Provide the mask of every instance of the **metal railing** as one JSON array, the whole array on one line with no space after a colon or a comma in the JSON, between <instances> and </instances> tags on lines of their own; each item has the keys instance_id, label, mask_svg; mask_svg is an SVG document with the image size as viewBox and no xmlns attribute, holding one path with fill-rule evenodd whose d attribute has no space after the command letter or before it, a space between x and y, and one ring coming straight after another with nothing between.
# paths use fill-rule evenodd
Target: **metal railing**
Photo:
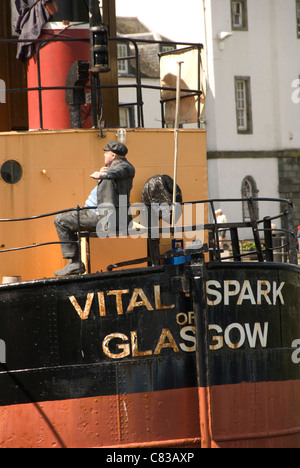
<instances>
[{"instance_id":1,"label":"metal railing","mask_svg":"<svg viewBox=\"0 0 300 468\"><path fill-rule=\"evenodd\" d=\"M179 203L169 205L170 211L164 218L164 222L157 222L157 209L162 209L161 205L134 204L128 207L128 214L132 208L137 208L144 211L145 225L138 229L127 226L126 233L118 231L110 235L108 230L107 237L126 237L132 235L146 235L148 242L149 255L145 258L120 263L109 266L108 270L122 266L133 265L147 261L149 265L157 265L166 255L158 255L153 246L159 247L160 236L166 233L171 237L194 232L196 237L199 232L208 233L208 245L201 244L201 252L209 251L209 261L214 262L232 261L239 262L248 259L249 255L255 255L258 262L272 262L276 260L274 253L285 250L288 263L293 264L298 264L297 244L293 218L293 205L291 201L283 199L263 198L252 198L244 199L216 199ZM248 203L251 221L231 223L218 223L215 212L215 204L228 203ZM94 209L98 207L78 207L30 217L7 219L0 219L0 224L27 221L32 221L54 216L62 213L77 212L78 240L69 242L78 244L79 258L81 262L81 239L89 235L80 228L80 213L84 210ZM196 224L182 224L182 216L183 210L181 210L181 217L177 218L176 224L172 225L170 215L173 209L200 205L206 206L210 209L205 211L205 217L211 216L212 222L205 223L204 220L197 220ZM278 215L257 220L254 215L254 203L276 202L281 204L282 210ZM239 230L250 229L255 247L254 251L243 253L241 249ZM0 250L0 254L53 245L62 243L54 241ZM230 234L231 251L225 257L220 234L225 231ZM274 228L271 222L275 220L281 220L282 228ZM173 256L185 255L185 249L181 253L175 252ZM279 243L274 241L276 236L281 238ZM195 250L199 249L199 243L195 242ZM188 250L193 251L193 245L190 245ZM197 242L197 237L193 240ZM154 244L154 240L159 242Z\"/></svg>"},{"instance_id":2,"label":"metal railing","mask_svg":"<svg viewBox=\"0 0 300 468\"><path fill-rule=\"evenodd\" d=\"M298 264L297 244L294 224L293 207L292 200L268 198L249 198L245 199L223 199L211 201L211 206L214 218L214 222L211 228L213 247L214 249L212 259L225 261L228 260L240 261L244 258L255 255L259 262L269 261L274 262L274 253L286 249L288 262L294 264ZM248 204L250 220L241 224L231 223L217 223L214 207L214 202L232 202L234 201ZM276 202L281 204L282 208L281 212L277 215L271 217L267 216L262 219L257 219L254 204L261 202ZM252 237L255 248L247 253L242 252L240 237L237 230L241 228L250 228L252 233ZM221 252L219 234L225 230L229 231L230 235L232 250L232 255L221 257ZM272 227L272 221L280 220L282 224L281 228ZM278 237L284 240L284 243L278 243ZM263 241L261 238L261 233L263 233Z\"/></svg>"},{"instance_id":3,"label":"metal railing","mask_svg":"<svg viewBox=\"0 0 300 468\"><path fill-rule=\"evenodd\" d=\"M146 85L142 83L141 69L140 65L141 59L141 54L139 50L139 44L155 44L159 46L167 45L177 47L196 47L200 53L203 46L200 44L181 42L163 41L158 41L142 39L135 39L128 37L110 37L107 41L121 43L132 44L134 50L134 54L126 57L122 57L117 60L134 61L135 65L132 69L134 70L133 83L127 84L111 84L107 85L101 84L100 78L96 87L99 94L106 89L119 89L132 88L136 90L136 101L127 103L120 104L120 107L135 106L137 111L137 127L144 127L144 112L143 89L161 90L168 91L176 91L176 88ZM10 93L24 92L29 93L34 92L38 92L39 106L39 116L40 130L44 130L43 113L43 103L42 96L44 91L57 90L77 90L82 88L77 86L44 86L42 84L41 59L41 50L46 46L55 42L81 42L90 43L90 38L79 38L71 37L59 34L54 34L49 38L41 38L34 41L30 39L25 40L13 39L0 39L0 44L36 43L37 77L38 86L34 87L14 88L7 88L5 92ZM203 93L200 89L200 69L199 71L199 89L195 90L181 89L185 97L198 96L198 126L200 129L200 97ZM164 110L164 106L169 100L160 99L162 128L165 128ZM86 91L92 90L91 86L86 84L83 89ZM99 129L101 126L101 118L99 118Z\"/></svg>"}]
</instances>

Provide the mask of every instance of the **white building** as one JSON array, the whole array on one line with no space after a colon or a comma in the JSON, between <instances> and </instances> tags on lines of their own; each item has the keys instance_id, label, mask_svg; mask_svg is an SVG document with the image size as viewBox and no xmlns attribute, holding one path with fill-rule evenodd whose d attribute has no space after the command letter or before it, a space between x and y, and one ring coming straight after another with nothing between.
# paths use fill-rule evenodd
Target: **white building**
<instances>
[{"instance_id":1,"label":"white building","mask_svg":"<svg viewBox=\"0 0 300 468\"><path fill-rule=\"evenodd\" d=\"M142 87L143 114L143 126L149 128L162 128L162 119L160 101L160 90L154 88L159 86L159 78L160 74L159 65L159 54L175 47L161 44L150 43L153 41L168 41L170 40L150 30L136 17L117 17L117 33L120 40L118 44L118 63L119 85L124 86L119 88L120 118L120 122L121 126L131 126L129 127L142 126L139 120L136 102L138 101L136 84L136 52L134 44L138 46L139 70ZM129 37L133 40L131 41L121 40ZM142 41L150 41L149 43ZM121 60L123 56L125 60Z\"/></svg>"},{"instance_id":2,"label":"white building","mask_svg":"<svg viewBox=\"0 0 300 468\"><path fill-rule=\"evenodd\" d=\"M207 29L207 68L209 87L207 98L209 135L208 142L210 151L270 151L300 147L299 106L294 105L292 98L294 81L299 77L300 69L297 58L300 52L300 40L297 29L297 15L296 4L299 4L299 29L300 27L300 2L293 0L233 0L229 1L219 0L206 0L206 24L211 26L211 30Z\"/></svg>"},{"instance_id":3,"label":"white building","mask_svg":"<svg viewBox=\"0 0 300 468\"><path fill-rule=\"evenodd\" d=\"M300 224L300 68L298 59L300 55L300 0L201 0L202 8L197 8L198 18L192 18L190 27L198 27L198 42L204 44L206 87L206 106L205 123L207 131L208 164L209 182L209 198L233 198L249 195L264 197L274 197L291 198L296 205L296 222ZM248 215L241 205L237 211L227 211L227 206L223 207L229 221ZM272 205L267 204L258 215L272 214ZM179 40L184 41L185 24L181 29ZM158 121L154 122L147 126L158 126Z\"/></svg>"},{"instance_id":4,"label":"white building","mask_svg":"<svg viewBox=\"0 0 300 468\"><path fill-rule=\"evenodd\" d=\"M300 54L300 2L293 0L206 0L204 14L206 29L206 74L207 78L206 119L209 167L209 189L211 198L236 197L249 193L249 189L260 197L292 197L294 202L300 199L298 180L299 175L300 139L300 112L298 87L299 83L300 66L297 59ZM289 172L290 182L286 181L285 172ZM294 170L296 178L291 177ZM293 169L289 170L289 164Z\"/></svg>"}]
</instances>

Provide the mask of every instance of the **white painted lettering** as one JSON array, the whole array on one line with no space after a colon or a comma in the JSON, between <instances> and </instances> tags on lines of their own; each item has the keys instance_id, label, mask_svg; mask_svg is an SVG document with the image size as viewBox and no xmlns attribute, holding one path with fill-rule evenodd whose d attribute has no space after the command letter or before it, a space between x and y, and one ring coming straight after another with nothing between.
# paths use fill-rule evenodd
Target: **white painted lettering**
<instances>
[{"instance_id":1,"label":"white painted lettering","mask_svg":"<svg viewBox=\"0 0 300 468\"><path fill-rule=\"evenodd\" d=\"M167 348L172 348L174 353L179 352L179 349L173 336L169 329L163 329L157 345L154 352L155 355L160 354L162 349Z\"/></svg>"},{"instance_id":2,"label":"white painted lettering","mask_svg":"<svg viewBox=\"0 0 300 468\"><path fill-rule=\"evenodd\" d=\"M242 305L243 301L246 300L250 300L252 305L256 305L256 303L251 286L249 280L245 280L243 284L241 292L238 300L237 305Z\"/></svg>"},{"instance_id":3,"label":"white painted lettering","mask_svg":"<svg viewBox=\"0 0 300 468\"><path fill-rule=\"evenodd\" d=\"M279 286L276 281L270 282L266 280L259 280L255 283L251 285L250 281L248 280L241 282L237 280L224 280L223 283L215 280L209 280L206 284L207 304L210 306L217 306L223 302L225 306L232 305L242 306L246 302L252 305L261 305L265 303L270 306L275 306L279 302L284 306L283 287L285 286L285 282L281 282Z\"/></svg>"},{"instance_id":4,"label":"white painted lettering","mask_svg":"<svg viewBox=\"0 0 300 468\"><path fill-rule=\"evenodd\" d=\"M75 297L74 296L70 297L69 298L70 301L81 319L82 320L87 320L89 317L90 312L92 303L94 298L94 293L89 293L87 296L87 297L84 310L82 310Z\"/></svg>"},{"instance_id":5,"label":"white painted lettering","mask_svg":"<svg viewBox=\"0 0 300 468\"><path fill-rule=\"evenodd\" d=\"M188 346L184 343L180 343L179 345L182 350L186 352L192 352L196 351L196 338L195 336L196 332L196 328L193 326L188 326L186 327L185 327L180 330L180 334L181 338L187 342L192 343L192 345Z\"/></svg>"},{"instance_id":6,"label":"white painted lettering","mask_svg":"<svg viewBox=\"0 0 300 468\"><path fill-rule=\"evenodd\" d=\"M267 303L267 304L272 305L272 302L268 295L270 293L271 289L271 285L269 281L265 281L259 280L257 283L257 305L261 305L262 303L262 297L264 297Z\"/></svg>"},{"instance_id":7,"label":"white painted lettering","mask_svg":"<svg viewBox=\"0 0 300 468\"><path fill-rule=\"evenodd\" d=\"M223 336L216 335L218 336L213 336L212 339L215 344L210 345L210 350L217 350L222 348L224 344ZM217 325L213 324L208 326L209 330L214 330L218 333L222 333L223 331L221 327Z\"/></svg>"},{"instance_id":8,"label":"white painted lettering","mask_svg":"<svg viewBox=\"0 0 300 468\"><path fill-rule=\"evenodd\" d=\"M175 308L175 304L167 305L162 305L160 285L156 285L154 286L155 304L155 309L158 310L162 310L171 309Z\"/></svg>"},{"instance_id":9,"label":"white painted lettering","mask_svg":"<svg viewBox=\"0 0 300 468\"><path fill-rule=\"evenodd\" d=\"M213 306L215 306L221 303L222 299L222 294L218 291L216 291L210 287L213 286L216 288L221 288L221 284L218 281L212 280L206 282L206 291L207 295L214 296L215 298L215 300L207 299L207 304Z\"/></svg>"},{"instance_id":10,"label":"white painted lettering","mask_svg":"<svg viewBox=\"0 0 300 468\"><path fill-rule=\"evenodd\" d=\"M251 324L245 323L245 328L250 348L255 348L257 344L257 336L259 337L260 343L262 347L266 347L267 345L268 329L268 325L270 324L266 323L268 322L264 323L264 330L262 333L262 328L260 323L255 323L254 326L253 332L251 332L250 325Z\"/></svg>"},{"instance_id":11,"label":"white painted lettering","mask_svg":"<svg viewBox=\"0 0 300 468\"><path fill-rule=\"evenodd\" d=\"M244 344L245 340L245 331L242 325L237 323L233 323L226 328L224 334L224 338L225 342L229 348L233 349L237 349L241 347ZM231 341L230 336L230 332L235 329L238 330L239 334L239 341L236 343Z\"/></svg>"},{"instance_id":12,"label":"white painted lettering","mask_svg":"<svg viewBox=\"0 0 300 468\"><path fill-rule=\"evenodd\" d=\"M190 325L195 322L195 315L193 311L189 311L191 312L185 313L184 312L176 314L176 323L181 326L183 326L187 324L187 323Z\"/></svg>"},{"instance_id":13,"label":"white painted lettering","mask_svg":"<svg viewBox=\"0 0 300 468\"><path fill-rule=\"evenodd\" d=\"M282 294L282 289L285 284L283 281L277 289L276 288L277 285L276 282L273 282L273 305L276 305L277 301L277 297L279 297L281 304L284 305L285 303Z\"/></svg>"},{"instance_id":14,"label":"white painted lettering","mask_svg":"<svg viewBox=\"0 0 300 468\"><path fill-rule=\"evenodd\" d=\"M250 348L255 348L260 345L264 349L267 345L269 325L266 321L264 324L263 330L261 323L254 323L253 330L248 322L244 326L239 323L232 323L225 328L224 333L222 327L216 324L212 324L208 326L209 332L213 330L219 334L210 336L210 345L209 347L212 352L223 348L224 344L231 349L239 349L245 344L246 340L248 341Z\"/></svg>"},{"instance_id":15,"label":"white painted lettering","mask_svg":"<svg viewBox=\"0 0 300 468\"><path fill-rule=\"evenodd\" d=\"M144 292L142 288L137 288L135 289L128 307L127 312L131 312L134 308L144 306L149 310L154 310L154 309L149 300ZM141 301L137 301L138 297L140 297Z\"/></svg>"},{"instance_id":16,"label":"white painted lettering","mask_svg":"<svg viewBox=\"0 0 300 468\"><path fill-rule=\"evenodd\" d=\"M187 324L188 320L187 314L185 313L180 313L176 315L176 323L181 326L183 326Z\"/></svg>"},{"instance_id":17,"label":"white painted lettering","mask_svg":"<svg viewBox=\"0 0 300 468\"><path fill-rule=\"evenodd\" d=\"M224 303L225 305L229 305L229 298L235 296L239 294L240 290L240 283L236 280L230 280L228 281L224 281ZM234 288L235 289L231 289L230 286L233 286Z\"/></svg>"},{"instance_id":18,"label":"white painted lettering","mask_svg":"<svg viewBox=\"0 0 300 468\"><path fill-rule=\"evenodd\" d=\"M113 308L107 307L106 300L111 296L115 298L114 303L115 307L114 308L118 315L123 315L126 313L133 312L135 308L144 307L149 311L158 310L166 310L175 308L175 304L168 305L163 303L160 285L154 285L153 288L155 303L155 309L152 305L146 294L142 288L136 288L131 294L127 311L124 307L123 302L123 297L131 293L129 289L111 290L107 292L102 291L87 293L84 309L81 308L75 296L68 297L71 303L79 316L82 320L88 320L95 295L98 299L99 317L107 317L107 308L110 313ZM188 312L188 320L190 324L193 317L193 312Z\"/></svg>"},{"instance_id":19,"label":"white painted lettering","mask_svg":"<svg viewBox=\"0 0 300 468\"><path fill-rule=\"evenodd\" d=\"M128 338L126 335L119 333L113 333L113 334L106 336L106 337L103 342L102 346L104 354L113 359L117 359L127 357L130 353L130 346L128 342ZM118 344L117 343L116 348L121 351L118 353L113 353L110 348L110 344L113 339L117 339L121 340L124 344Z\"/></svg>"}]
</instances>

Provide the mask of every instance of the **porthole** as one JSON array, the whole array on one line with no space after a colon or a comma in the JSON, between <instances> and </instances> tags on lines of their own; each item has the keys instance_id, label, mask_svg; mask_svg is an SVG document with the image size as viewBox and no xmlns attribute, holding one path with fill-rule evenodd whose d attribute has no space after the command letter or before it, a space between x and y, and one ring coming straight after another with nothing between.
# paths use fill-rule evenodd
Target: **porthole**
<instances>
[{"instance_id":1,"label":"porthole","mask_svg":"<svg viewBox=\"0 0 300 468\"><path fill-rule=\"evenodd\" d=\"M23 172L21 165L16 161L12 160L7 160L1 167L1 179L8 184L15 184L21 180Z\"/></svg>"}]
</instances>

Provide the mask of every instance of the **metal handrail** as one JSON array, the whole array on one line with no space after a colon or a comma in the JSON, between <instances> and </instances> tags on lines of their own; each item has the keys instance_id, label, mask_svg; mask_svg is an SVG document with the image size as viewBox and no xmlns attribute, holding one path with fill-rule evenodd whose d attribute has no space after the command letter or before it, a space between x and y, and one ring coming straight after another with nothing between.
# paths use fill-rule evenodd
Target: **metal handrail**
<instances>
[{"instance_id":1,"label":"metal handrail","mask_svg":"<svg viewBox=\"0 0 300 468\"><path fill-rule=\"evenodd\" d=\"M146 85L142 84L140 69L140 54L138 44L142 43L145 44L171 45L177 46L198 47L199 51L203 48L202 44L182 42L164 41L159 41L143 39L135 39L128 37L109 37L107 41L114 42L122 42L131 43L135 50L135 55L123 58L117 60L135 60L136 63L135 68L136 73L135 78L135 83L124 85L119 84L113 85L104 85L100 84L96 86L97 90L101 93L101 89L111 89L136 88L136 102L129 103L137 107L138 127L144 127L143 99L142 90L147 89L171 91L177 91L173 88ZM37 46L36 52L37 56L37 62L38 86L33 88L17 88L11 89L7 88L6 92L10 93L17 92L28 92L37 91L39 94L40 130L44 130L43 119L43 113L42 92L50 90L67 90L78 89L78 87L62 86L42 86L41 80L40 53L41 48L50 43L57 42L90 42L90 38L78 38L61 35L54 35L48 38L31 39L21 40L17 38L9 39L0 39L0 44L25 43L30 43L34 42ZM202 94L202 90L192 90L182 89L181 91L189 96L187 97L198 95L199 99ZM164 116L162 107L162 125L164 128ZM85 89L90 90L93 86L85 85ZM198 127L200 126L199 117L198 115ZM160 103L162 104L168 101L166 100Z\"/></svg>"},{"instance_id":2,"label":"metal handrail","mask_svg":"<svg viewBox=\"0 0 300 468\"><path fill-rule=\"evenodd\" d=\"M290 263L294 264L298 264L295 231L293 221L293 205L291 200L271 198L262 198L234 199L231 198L227 199L213 199L176 203L175 205L184 205L209 204L214 220L212 223L197 224L185 226L171 226L165 227L151 225L151 205L143 204L139 203L127 206L128 211L132 207L146 207L148 214L148 225L140 233L142 234L146 232L150 241L153 240L152 231L154 228L156 233L162 234L167 232L173 235L179 232L190 232L200 230L209 231L212 236L212 244L210 250L210 259L213 261L219 261L233 259L236 261L241 261L242 257L246 257L253 253L258 255L262 252L269 261L272 257L271 252L288 247L288 255ZM279 202L286 205L281 214L256 221L256 226L260 224L264 223L264 229L258 229L254 227L252 221L239 223L217 223L214 210L214 203L237 202L246 202L251 203L264 201ZM260 242L260 249L244 253L240 253L239 240L237 234L237 230L243 228L251 228L255 232L265 232L265 245L263 248ZM63 213L77 211L78 221L78 241L71 241L78 245L80 259L81 257L81 244L82 232L80 228L80 212L84 210L97 209L97 206L87 207L83 207L77 206L77 207L29 217L6 219L0 219L0 223L31 221L53 216ZM219 233L225 230L230 231L233 250L233 255L221 258L222 249L219 240ZM61 244L61 242L55 241L8 249L0 249L0 253L12 252L50 245ZM286 238L286 243L273 248L269 239L273 232L280 232L284 234ZM283 218L285 226L280 229L272 229L270 220ZM130 235L138 231L132 230ZM259 258L259 261L264 261L264 258ZM168 205L173 209L173 204Z\"/></svg>"}]
</instances>

